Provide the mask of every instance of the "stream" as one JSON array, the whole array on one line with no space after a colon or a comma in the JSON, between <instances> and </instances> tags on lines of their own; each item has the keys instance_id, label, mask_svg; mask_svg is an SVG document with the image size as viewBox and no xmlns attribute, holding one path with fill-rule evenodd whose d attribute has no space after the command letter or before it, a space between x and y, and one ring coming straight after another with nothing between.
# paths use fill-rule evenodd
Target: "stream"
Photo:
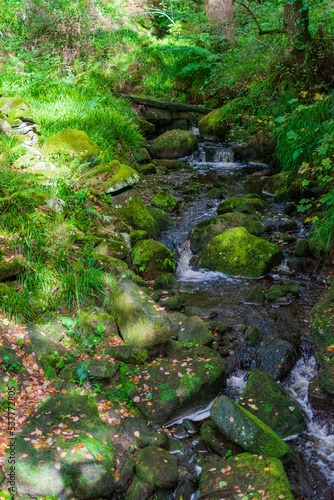
<instances>
[{"instance_id":1,"label":"stream","mask_svg":"<svg viewBox=\"0 0 334 500\"><path fill-rule=\"evenodd\" d=\"M163 233L159 240L177 254L177 274L180 290L185 299L184 313L200 316L204 321L212 319L232 328L233 333L242 343L242 326L257 326L265 337L273 340L282 339L297 347L300 357L295 366L282 383L288 395L300 405L306 417L308 429L302 436L289 438L289 444L295 453L294 465L288 467L287 472L293 493L297 499L334 500L334 419L330 415L312 410L308 400L308 384L317 371L316 364L308 338L310 311L326 290L326 275L315 267L312 272L297 272L292 274L286 263L292 256L297 239L307 235L307 229L300 220L294 219L292 225L281 228L279 221L284 220L285 204L274 203L270 195L263 193L263 187L272 172L264 164L243 164L234 160L234 155L231 147L210 142L200 144L198 150L185 160L194 166L194 170L182 172L182 183L196 183L206 188L224 186L225 198L256 193L270 203L270 208L264 212L264 216L274 222L270 227L271 242L278 243L278 232L289 233L295 240L291 242L280 242L284 253L284 260L277 272L258 279L248 279L226 276L220 273L196 268L193 264L193 256L188 238L189 230L200 222L216 215L216 209L221 200L206 197L205 192L185 205L173 216L175 227ZM284 279L292 279L299 282L301 287L300 295L287 302L279 303L274 302L263 305L246 304L245 298L255 284L261 283L266 289L273 284L282 284ZM227 369L228 379L225 394L237 401L246 386L247 373L255 363L245 344L241 354L234 353L232 347L227 358ZM204 445L196 433L196 423L209 417L209 407L186 418L195 426L194 436L182 432L182 419L167 426L185 445L185 461L194 464L194 474L198 475L200 470L195 458L208 456ZM191 496L192 500L199 498L196 492ZM181 498L182 486L180 491L175 498ZM177 187L172 193L178 197Z\"/></svg>"}]
</instances>

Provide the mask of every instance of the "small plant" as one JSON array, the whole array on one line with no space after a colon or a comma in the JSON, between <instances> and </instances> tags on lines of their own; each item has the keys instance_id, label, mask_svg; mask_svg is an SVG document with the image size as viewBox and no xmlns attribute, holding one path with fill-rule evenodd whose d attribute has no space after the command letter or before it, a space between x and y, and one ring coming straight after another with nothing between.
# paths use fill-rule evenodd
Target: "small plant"
<instances>
[{"instance_id":1,"label":"small plant","mask_svg":"<svg viewBox=\"0 0 334 500\"><path fill-rule=\"evenodd\" d=\"M77 374L79 378L79 384L82 385L84 381L87 377L87 370L88 368L86 363L85 362L81 362L77 370Z\"/></svg>"}]
</instances>

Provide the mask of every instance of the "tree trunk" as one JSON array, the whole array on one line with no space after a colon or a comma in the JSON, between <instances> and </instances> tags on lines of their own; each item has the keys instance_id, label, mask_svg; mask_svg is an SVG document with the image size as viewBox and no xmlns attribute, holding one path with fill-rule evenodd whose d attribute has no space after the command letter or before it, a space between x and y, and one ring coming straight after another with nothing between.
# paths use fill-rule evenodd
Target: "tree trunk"
<instances>
[{"instance_id":1,"label":"tree trunk","mask_svg":"<svg viewBox=\"0 0 334 500\"><path fill-rule=\"evenodd\" d=\"M292 3L285 3L284 8L284 24L287 30L290 47L298 49L300 46L300 48L311 39L309 28L309 10L303 8L304 2L301 0L296 0Z\"/></svg>"},{"instance_id":2,"label":"tree trunk","mask_svg":"<svg viewBox=\"0 0 334 500\"><path fill-rule=\"evenodd\" d=\"M221 25L222 31L225 34L229 37L233 37L233 19L232 0L206 0L206 9L207 17L215 23Z\"/></svg>"}]
</instances>

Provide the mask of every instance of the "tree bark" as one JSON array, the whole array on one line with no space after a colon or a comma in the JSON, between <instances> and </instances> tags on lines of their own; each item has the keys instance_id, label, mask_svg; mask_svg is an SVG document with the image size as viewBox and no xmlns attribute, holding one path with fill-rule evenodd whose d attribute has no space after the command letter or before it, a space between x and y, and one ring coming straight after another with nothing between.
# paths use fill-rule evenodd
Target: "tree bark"
<instances>
[{"instance_id":1,"label":"tree bark","mask_svg":"<svg viewBox=\"0 0 334 500\"><path fill-rule=\"evenodd\" d=\"M224 33L229 37L233 37L234 30L233 29L233 17L232 0L206 0L206 9L207 17L215 23L221 25L222 31Z\"/></svg>"},{"instance_id":2,"label":"tree bark","mask_svg":"<svg viewBox=\"0 0 334 500\"><path fill-rule=\"evenodd\" d=\"M309 30L309 10L303 8L304 1L300 0L296 0L292 3L285 3L284 8L284 24L286 28L288 36L289 42L291 48L297 48L302 46L309 41L311 38Z\"/></svg>"}]
</instances>

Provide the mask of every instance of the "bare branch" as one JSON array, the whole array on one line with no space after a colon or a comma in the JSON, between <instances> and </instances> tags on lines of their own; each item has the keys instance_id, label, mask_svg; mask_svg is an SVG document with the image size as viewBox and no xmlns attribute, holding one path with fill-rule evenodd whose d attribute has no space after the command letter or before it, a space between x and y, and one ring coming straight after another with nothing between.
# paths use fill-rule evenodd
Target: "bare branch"
<instances>
[{"instance_id":1,"label":"bare branch","mask_svg":"<svg viewBox=\"0 0 334 500\"><path fill-rule=\"evenodd\" d=\"M239 0L235 0L236 4L237 3L247 10L254 20L258 29L259 35L272 34L278 34L287 33L286 29L282 28L276 28L269 30L263 30L257 18L254 13L247 4L244 3Z\"/></svg>"}]
</instances>

